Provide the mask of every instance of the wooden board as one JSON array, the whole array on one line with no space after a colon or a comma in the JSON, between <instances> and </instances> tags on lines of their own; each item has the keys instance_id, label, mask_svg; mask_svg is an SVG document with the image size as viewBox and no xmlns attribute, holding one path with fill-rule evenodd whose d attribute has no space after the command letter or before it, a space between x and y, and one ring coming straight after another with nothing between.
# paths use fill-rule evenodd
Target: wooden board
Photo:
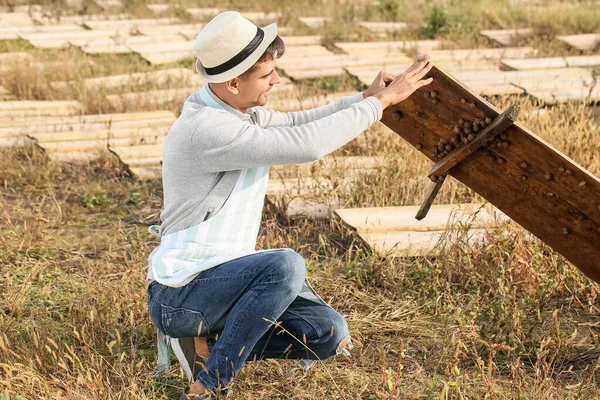
<instances>
[{"instance_id":1,"label":"wooden board","mask_svg":"<svg viewBox=\"0 0 600 400\"><path fill-rule=\"evenodd\" d=\"M108 95L106 97L110 104L117 109L124 108L128 109L128 103L135 107L160 106L177 101L182 102L201 87L197 86L194 87L189 87L148 91L144 92L132 92L115 95Z\"/></svg>"},{"instance_id":2,"label":"wooden board","mask_svg":"<svg viewBox=\"0 0 600 400\"><path fill-rule=\"evenodd\" d=\"M366 56L373 53L384 54L393 54L408 51L427 52L439 49L448 42L437 40L421 40L419 41L398 41L376 42L336 42L335 46L350 54L356 54Z\"/></svg>"},{"instance_id":3,"label":"wooden board","mask_svg":"<svg viewBox=\"0 0 600 400\"><path fill-rule=\"evenodd\" d=\"M600 33L595 33L593 34L569 35L559 36L555 39L565 42L571 46L583 51L599 49L598 48L600 45Z\"/></svg>"},{"instance_id":4,"label":"wooden board","mask_svg":"<svg viewBox=\"0 0 600 400\"><path fill-rule=\"evenodd\" d=\"M349 179L357 171L365 172L377 170L383 167L385 161L384 157L354 156L337 157L327 156L315 162L295 165L273 166L270 169L270 177L274 179L281 179L293 177L309 177L313 175L322 173L329 174L336 173Z\"/></svg>"},{"instance_id":5,"label":"wooden board","mask_svg":"<svg viewBox=\"0 0 600 400\"><path fill-rule=\"evenodd\" d=\"M14 40L18 39L21 35L26 34L41 33L52 34L60 32L80 32L85 30L81 26L75 25L51 25L47 26L43 25L39 26L38 25L17 27L5 27L0 24L0 40Z\"/></svg>"},{"instance_id":6,"label":"wooden board","mask_svg":"<svg viewBox=\"0 0 600 400\"><path fill-rule=\"evenodd\" d=\"M84 86L89 90L95 90L104 89L117 90L129 87L151 85L155 87L166 85L202 85L203 81L195 72L190 69L184 68L172 68L161 70L129 74L114 75L102 77L90 78L83 80ZM62 89L68 87L68 82L55 81L49 84L55 89Z\"/></svg>"},{"instance_id":7,"label":"wooden board","mask_svg":"<svg viewBox=\"0 0 600 400\"><path fill-rule=\"evenodd\" d=\"M418 210L419 206L383 207L348 209L339 209L334 212L349 228L357 232L360 238L378 253L391 254L398 256L417 256L430 255L440 244L440 240L448 239L452 240L452 236L469 237L468 244L473 246L484 242L486 230L502 226L508 219L504 214L490 205L474 204L452 204L450 205L436 205L431 208L426 219L417 222L414 217ZM455 232L450 231L454 227L460 228Z\"/></svg>"},{"instance_id":8,"label":"wooden board","mask_svg":"<svg viewBox=\"0 0 600 400\"><path fill-rule=\"evenodd\" d=\"M144 35L174 34L179 34L183 35L187 39L191 40L195 39L198 34L205 25L206 24L168 24L166 25L155 25L141 26L137 28L139 32Z\"/></svg>"},{"instance_id":9,"label":"wooden board","mask_svg":"<svg viewBox=\"0 0 600 400\"><path fill-rule=\"evenodd\" d=\"M85 127L92 127L96 124L102 126L108 125L113 126L119 125L120 126L147 126L143 124L159 121L170 120L174 122L176 116L170 111L159 110L159 111L127 113L103 114L57 117L50 116L34 118L6 118L0 121L0 137L6 136L6 133L19 129L22 134L38 131L39 132L56 132L60 131L82 129Z\"/></svg>"},{"instance_id":10,"label":"wooden board","mask_svg":"<svg viewBox=\"0 0 600 400\"><path fill-rule=\"evenodd\" d=\"M129 138L161 136L167 136L171 124L163 124L160 126L155 126L139 128L107 128L95 130L88 129L81 131L69 131L42 133L31 133L28 135L41 144L51 142L66 142L73 141L96 140L111 138Z\"/></svg>"},{"instance_id":11,"label":"wooden board","mask_svg":"<svg viewBox=\"0 0 600 400\"><path fill-rule=\"evenodd\" d=\"M76 115L80 113L82 108L80 103L76 101L4 101L0 103L0 121L22 116L57 116Z\"/></svg>"},{"instance_id":12,"label":"wooden board","mask_svg":"<svg viewBox=\"0 0 600 400\"><path fill-rule=\"evenodd\" d=\"M520 38L528 37L533 34L533 29L529 28L523 28L521 29L495 30L484 30L480 31L480 35L484 36L505 46L509 46Z\"/></svg>"},{"instance_id":13,"label":"wooden board","mask_svg":"<svg viewBox=\"0 0 600 400\"><path fill-rule=\"evenodd\" d=\"M532 89L527 92L531 95L547 104L552 104L568 102L574 102L596 103L600 101L600 87L596 85L597 86L591 87L581 86L568 88L546 89Z\"/></svg>"},{"instance_id":14,"label":"wooden board","mask_svg":"<svg viewBox=\"0 0 600 400\"><path fill-rule=\"evenodd\" d=\"M519 59L505 59L501 60L501 64L505 69L514 70L526 70L535 69L556 68L579 67L591 67L600 65L600 56L596 55L597 56L573 56L563 57L541 58Z\"/></svg>"},{"instance_id":15,"label":"wooden board","mask_svg":"<svg viewBox=\"0 0 600 400\"><path fill-rule=\"evenodd\" d=\"M335 93L324 95L318 95L307 97L303 97L300 99L297 97L280 97L272 99L265 105L265 108L283 111L295 111L308 109L328 104L339 99L341 96L356 94L355 92L346 92L342 93Z\"/></svg>"},{"instance_id":16,"label":"wooden board","mask_svg":"<svg viewBox=\"0 0 600 400\"><path fill-rule=\"evenodd\" d=\"M600 282L600 180L517 122L505 130L507 147L487 146L477 151L450 170L449 174L475 191L507 215L564 256L592 279ZM435 162L433 150L442 138L449 142L454 135L453 128L459 124L458 118L473 122L475 118L496 118L501 112L439 69L435 68L428 74L435 79L432 84L419 90L405 101L385 111L381 121ZM432 90L437 96L431 98Z\"/></svg>"},{"instance_id":17,"label":"wooden board","mask_svg":"<svg viewBox=\"0 0 600 400\"><path fill-rule=\"evenodd\" d=\"M155 19L135 19L117 20L95 21L86 22L86 26L93 30L111 30L115 32L122 31L135 31L138 27L145 26L171 24L175 24L181 22L176 18L157 18Z\"/></svg>"},{"instance_id":18,"label":"wooden board","mask_svg":"<svg viewBox=\"0 0 600 400\"><path fill-rule=\"evenodd\" d=\"M373 232L357 232L360 238L372 248L376 252L384 256L407 257L414 257L433 256L441 254L443 248L446 244L451 245L454 243L458 243L464 251L474 248L480 247L486 244L487 229L471 229L465 233L461 230L425 231L405 231Z\"/></svg>"},{"instance_id":19,"label":"wooden board","mask_svg":"<svg viewBox=\"0 0 600 400\"><path fill-rule=\"evenodd\" d=\"M359 25L366 29L376 33L392 33L405 30L408 28L408 24L403 22L360 22Z\"/></svg>"},{"instance_id":20,"label":"wooden board","mask_svg":"<svg viewBox=\"0 0 600 400\"><path fill-rule=\"evenodd\" d=\"M128 53L132 52L135 46L153 46L166 45L172 42L179 41L183 39L182 35L175 33L166 33L161 35L141 36L143 35L133 36L129 36L109 38L96 39L86 42L82 49L86 54L97 54L110 53L114 54L121 53Z\"/></svg>"}]
</instances>

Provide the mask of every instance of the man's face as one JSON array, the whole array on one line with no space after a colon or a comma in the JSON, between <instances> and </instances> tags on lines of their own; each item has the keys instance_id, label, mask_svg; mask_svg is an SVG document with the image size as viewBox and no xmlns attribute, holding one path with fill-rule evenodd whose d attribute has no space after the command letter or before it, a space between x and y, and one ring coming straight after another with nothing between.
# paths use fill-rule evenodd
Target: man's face
<instances>
[{"instance_id":1,"label":"man's face","mask_svg":"<svg viewBox=\"0 0 600 400\"><path fill-rule=\"evenodd\" d=\"M271 60L260 63L255 71L247 78L238 78L238 96L236 96L239 103L240 108L248 108L258 106L264 106L267 102L268 95L273 85L280 83L281 80L274 68L275 64L275 60Z\"/></svg>"}]
</instances>

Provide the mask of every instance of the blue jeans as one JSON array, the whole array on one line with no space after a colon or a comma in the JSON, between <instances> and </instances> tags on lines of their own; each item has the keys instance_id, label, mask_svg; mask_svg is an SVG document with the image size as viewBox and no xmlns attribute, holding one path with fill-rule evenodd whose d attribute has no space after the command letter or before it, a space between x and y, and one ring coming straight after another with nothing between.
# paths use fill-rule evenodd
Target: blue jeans
<instances>
[{"instance_id":1,"label":"blue jeans","mask_svg":"<svg viewBox=\"0 0 600 400\"><path fill-rule=\"evenodd\" d=\"M199 336L208 338L210 354L203 369L197 376L197 380L212 392L219 392L238 374L245 361L272 358L311 359L326 359L338 353L338 348L343 340L349 337L349 330L344 317L327 305L311 301L298 296L305 280L306 268L303 258L291 249L280 249L243 257L202 272L184 287L174 288L152 282L148 288L148 305L151 318L160 331L174 338ZM273 321L281 322L279 327L274 325Z\"/></svg>"}]
</instances>

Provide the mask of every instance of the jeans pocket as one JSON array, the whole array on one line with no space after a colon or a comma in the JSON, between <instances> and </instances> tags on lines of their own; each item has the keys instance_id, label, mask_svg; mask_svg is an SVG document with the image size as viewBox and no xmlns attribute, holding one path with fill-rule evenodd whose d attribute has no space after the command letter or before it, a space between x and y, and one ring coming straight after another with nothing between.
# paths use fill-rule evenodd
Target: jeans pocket
<instances>
[{"instance_id":1,"label":"jeans pocket","mask_svg":"<svg viewBox=\"0 0 600 400\"><path fill-rule=\"evenodd\" d=\"M177 308L165 305L161 305L161 318L164 332L169 336L175 338L200 336L204 337L210 334L210 328L201 312L184 308Z\"/></svg>"}]
</instances>

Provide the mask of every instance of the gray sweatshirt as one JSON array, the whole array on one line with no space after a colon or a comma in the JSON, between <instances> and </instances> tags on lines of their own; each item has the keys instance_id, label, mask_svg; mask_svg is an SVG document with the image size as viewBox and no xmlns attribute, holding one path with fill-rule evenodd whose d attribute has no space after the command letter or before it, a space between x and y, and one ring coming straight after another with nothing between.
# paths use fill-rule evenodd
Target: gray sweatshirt
<instances>
[{"instance_id":1,"label":"gray sweatshirt","mask_svg":"<svg viewBox=\"0 0 600 400\"><path fill-rule=\"evenodd\" d=\"M164 209L160 216L161 220L160 234L165 235L197 225L219 210L233 189L242 169L264 166L296 164L315 161L337 149L356 137L382 117L382 105L374 96L363 100L363 94L344 97L331 104L306 111L285 113L267 110L261 107L249 108L246 114L239 112L222 101L208 88L209 93L225 110L208 107L201 100L198 92L191 95L185 102L182 113L171 128L165 143L162 170L164 198Z\"/></svg>"}]
</instances>

